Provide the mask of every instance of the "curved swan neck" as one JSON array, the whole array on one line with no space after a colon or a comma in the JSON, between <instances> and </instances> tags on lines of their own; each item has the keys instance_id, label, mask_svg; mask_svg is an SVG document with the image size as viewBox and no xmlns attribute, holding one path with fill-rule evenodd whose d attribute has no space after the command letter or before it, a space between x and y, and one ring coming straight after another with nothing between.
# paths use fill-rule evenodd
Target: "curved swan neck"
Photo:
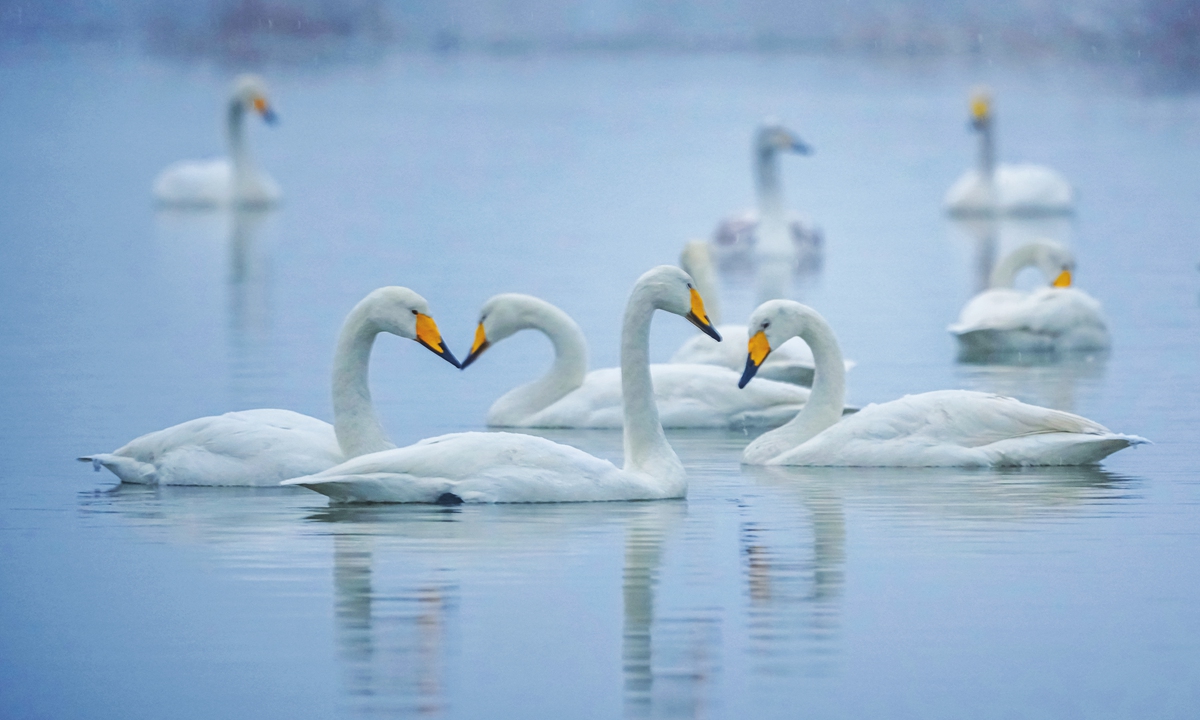
<instances>
[{"instance_id":1,"label":"curved swan neck","mask_svg":"<svg viewBox=\"0 0 1200 720\"><path fill-rule=\"evenodd\" d=\"M488 416L496 419L529 416L551 405L582 385L588 369L588 352L585 336L576 322L566 313L552 304L531 296L509 296L506 301L519 317L512 333L527 329L538 330L548 337L554 348L555 358L550 370L539 379L511 390L495 402Z\"/></svg>"},{"instance_id":2,"label":"curved swan neck","mask_svg":"<svg viewBox=\"0 0 1200 720\"><path fill-rule=\"evenodd\" d=\"M754 462L764 462L807 441L840 420L843 411L845 395L845 367L842 354L834 332L821 316L797 304L788 310L788 314L797 319L802 318L801 330L795 334L807 343L814 356L815 375L810 396L804 407L790 422L757 438L746 448L744 459Z\"/></svg>"},{"instance_id":3,"label":"curved swan neck","mask_svg":"<svg viewBox=\"0 0 1200 720\"><path fill-rule=\"evenodd\" d=\"M1043 274L1047 282L1051 282L1059 268L1047 265L1045 259L1049 255L1054 253L1060 249L1044 242L1031 242L1013 250L1003 257L993 270L990 279L990 288L1013 288L1017 275L1027 267L1037 267Z\"/></svg>"},{"instance_id":4,"label":"curved swan neck","mask_svg":"<svg viewBox=\"0 0 1200 720\"><path fill-rule=\"evenodd\" d=\"M235 168L238 169L245 166L249 159L246 150L244 138L245 110L243 104L240 99L234 98L230 100L227 112L226 133L226 139L231 161Z\"/></svg>"},{"instance_id":5,"label":"curved swan neck","mask_svg":"<svg viewBox=\"0 0 1200 720\"><path fill-rule=\"evenodd\" d=\"M388 438L374 411L369 388L369 360L375 338L381 330L370 319L371 297L359 302L346 318L340 333L334 357L332 388L335 432L341 449L346 459L395 447Z\"/></svg>"},{"instance_id":6,"label":"curved swan neck","mask_svg":"<svg viewBox=\"0 0 1200 720\"><path fill-rule=\"evenodd\" d=\"M651 285L640 282L633 289L624 314L621 342L621 374L624 420L624 467L626 471L643 472L661 478L682 474L682 464L666 440L659 418L650 371L649 352L649 338L652 315L658 306Z\"/></svg>"}]
</instances>

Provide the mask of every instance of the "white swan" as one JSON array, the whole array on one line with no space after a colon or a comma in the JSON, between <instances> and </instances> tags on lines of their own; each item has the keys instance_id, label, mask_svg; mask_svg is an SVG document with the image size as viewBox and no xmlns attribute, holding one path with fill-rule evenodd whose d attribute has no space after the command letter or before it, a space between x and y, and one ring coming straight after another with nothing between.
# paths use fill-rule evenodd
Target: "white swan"
<instances>
[{"instance_id":1,"label":"white swan","mask_svg":"<svg viewBox=\"0 0 1200 720\"><path fill-rule=\"evenodd\" d=\"M554 365L542 378L509 391L492 405L486 417L490 427L618 428L622 426L622 373L618 367L587 371L588 351L583 332L570 316L552 304L527 294L500 294L484 303L471 352L462 362L465 370L490 346L524 329L535 329L545 334L552 342L555 353ZM652 364L650 368L661 425L673 428L720 428L775 427L793 417L808 399L809 389L768 381L752 395L745 395L736 388L737 372L710 365ZM699 327L716 338L699 293L692 287L693 312L702 322Z\"/></svg>"},{"instance_id":2,"label":"white swan","mask_svg":"<svg viewBox=\"0 0 1200 720\"><path fill-rule=\"evenodd\" d=\"M747 257L789 262L798 270L820 264L822 233L798 216L789 214L785 209L780 174L779 153L792 152L803 155L811 154L814 150L776 120L767 118L756 132L753 147L753 160L757 194L757 210L748 210L720 221L711 240L719 262L724 268L748 263Z\"/></svg>"},{"instance_id":3,"label":"white swan","mask_svg":"<svg viewBox=\"0 0 1200 720\"><path fill-rule=\"evenodd\" d=\"M989 92L984 88L975 92L971 102L972 128L979 133L979 151L978 168L966 171L951 187L945 197L944 204L948 213L957 216L988 215L1028 215L1065 214L1073 211L1074 195L1072 187L1059 173L1049 167L1031 164L995 164L993 127L994 121Z\"/></svg>"},{"instance_id":4,"label":"white swan","mask_svg":"<svg viewBox=\"0 0 1200 720\"><path fill-rule=\"evenodd\" d=\"M685 245L680 258L680 266L694 278L697 289L706 300L709 316L724 341L718 342L703 334L695 335L683 343L670 359L672 364L700 364L724 367L738 373L744 366L744 348L749 338L746 325L721 324L719 296L709 245L702 241L691 241ZM815 365L812 354L807 345L794 337L772 353L759 370L758 375L764 379L811 387ZM846 361L847 371L855 365L854 361Z\"/></svg>"},{"instance_id":5,"label":"white swan","mask_svg":"<svg viewBox=\"0 0 1200 720\"><path fill-rule=\"evenodd\" d=\"M369 358L376 335L386 332L417 341L458 368L459 364L442 341L425 299L407 288L387 287L375 290L357 304L344 321L335 352L332 385L335 425L311 417L283 409L257 409L199 418L138 437L112 453L102 453L79 458L92 463L96 471L105 466L125 483L175 485L275 485L285 479L318 472L354 456L393 448L372 407L368 383Z\"/></svg>"},{"instance_id":6,"label":"white swan","mask_svg":"<svg viewBox=\"0 0 1200 720\"><path fill-rule=\"evenodd\" d=\"M910 395L894 401L869 405L857 413L843 418L844 372L840 350L832 329L817 312L792 300L774 300L760 306L750 317L750 327L756 331L748 344L749 353L740 386L749 382L772 347L798 335L812 348L818 366L810 400L794 420L757 438L744 449L742 463L757 465L858 466L909 467L952 466L966 467L1094 464L1115 451L1147 441L1140 437L1113 433L1097 423L1069 413L1021 403L1015 399L965 390L949 390Z\"/></svg>"},{"instance_id":7,"label":"white swan","mask_svg":"<svg viewBox=\"0 0 1200 720\"><path fill-rule=\"evenodd\" d=\"M712 330L704 315L703 303L691 289L691 278L676 267L660 266L645 273L635 284L625 310L621 344L621 391L624 398L624 469L574 448L531 435L497 432L456 433L428 439L411 446L359 457L315 475L287 480L283 485L302 485L340 502L555 502L666 499L686 496L686 475L678 457L667 442L659 419L649 361L649 334L653 314L658 308L684 317L700 327Z\"/></svg>"},{"instance_id":8,"label":"white swan","mask_svg":"<svg viewBox=\"0 0 1200 720\"><path fill-rule=\"evenodd\" d=\"M179 161L169 166L155 179L152 193L159 204L167 206L204 208L225 206L264 207L276 204L283 197L277 183L266 173L257 169L249 154L244 136L245 114L252 110L260 114L267 123L274 124L277 117L268 102L265 84L257 75L244 74L234 80L226 115L226 135L229 157L202 161Z\"/></svg>"},{"instance_id":9,"label":"white swan","mask_svg":"<svg viewBox=\"0 0 1200 720\"><path fill-rule=\"evenodd\" d=\"M1017 248L1004 257L992 271L990 288L972 298L963 309L957 322L947 328L958 340L961 354L966 357L1004 352L1038 352L1100 350L1109 347L1110 340L1099 302L1080 289L1070 287L1074 257L1064 246L1048 241L1037 241ZM1051 285L1028 292L1013 289L1014 280L1021 269L1031 266L1037 267Z\"/></svg>"}]
</instances>

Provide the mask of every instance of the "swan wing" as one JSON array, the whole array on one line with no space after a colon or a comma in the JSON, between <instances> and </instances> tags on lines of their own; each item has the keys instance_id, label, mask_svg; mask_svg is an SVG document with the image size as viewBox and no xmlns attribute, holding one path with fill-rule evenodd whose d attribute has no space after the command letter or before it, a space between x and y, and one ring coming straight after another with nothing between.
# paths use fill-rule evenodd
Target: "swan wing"
<instances>
[{"instance_id":1,"label":"swan wing","mask_svg":"<svg viewBox=\"0 0 1200 720\"><path fill-rule=\"evenodd\" d=\"M344 460L331 424L292 411L276 409L257 409L200 418L141 436L110 454L101 454L87 457L96 465L107 467L125 482L145 484L201 485L225 486L274 485L284 479L318 472Z\"/></svg>"},{"instance_id":2,"label":"swan wing","mask_svg":"<svg viewBox=\"0 0 1200 720\"><path fill-rule=\"evenodd\" d=\"M888 403L870 405L838 422L808 441L774 459L770 464L903 467L944 466L1073 465L1095 463L1117 450L1146 441L1141 438L1113 433L1102 425L1077 415L1023 403L1011 398L964 390L948 390L908 396Z\"/></svg>"},{"instance_id":3,"label":"swan wing","mask_svg":"<svg viewBox=\"0 0 1200 720\"><path fill-rule=\"evenodd\" d=\"M410 446L361 456L316 474L284 481L283 485L300 485L326 495L337 502L440 502L448 494L466 503L519 503L633 500L683 497L687 487L681 476L677 482L664 484L635 473L628 473L611 464L575 448L530 435L500 432L490 433L469 432L437 436Z\"/></svg>"},{"instance_id":4,"label":"swan wing","mask_svg":"<svg viewBox=\"0 0 1200 720\"><path fill-rule=\"evenodd\" d=\"M227 158L199 161L179 161L168 166L156 179L153 186L153 194L157 202L164 205L206 207L228 204L232 198L233 180L232 164Z\"/></svg>"}]
</instances>

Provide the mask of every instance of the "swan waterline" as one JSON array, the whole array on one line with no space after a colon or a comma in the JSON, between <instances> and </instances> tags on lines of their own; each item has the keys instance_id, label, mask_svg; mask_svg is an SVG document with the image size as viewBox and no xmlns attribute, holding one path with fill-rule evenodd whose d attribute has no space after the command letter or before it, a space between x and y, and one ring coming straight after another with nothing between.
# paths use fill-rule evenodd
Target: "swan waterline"
<instances>
[{"instance_id":1,"label":"swan waterline","mask_svg":"<svg viewBox=\"0 0 1200 720\"><path fill-rule=\"evenodd\" d=\"M1056 171L1048 167L1032 164L997 164L995 160L994 116L990 94L984 87L974 92L971 102L971 128L978 133L979 141L977 167L966 171L948 190L944 200L945 211L950 215L961 217L1002 215L1017 216L1060 215L1073 213L1074 192L1070 184Z\"/></svg>"},{"instance_id":2,"label":"swan waterline","mask_svg":"<svg viewBox=\"0 0 1200 720\"><path fill-rule=\"evenodd\" d=\"M372 406L368 374L370 354L377 334L385 332L416 341L458 368L460 364L445 345L425 299L405 287L384 287L371 292L353 308L342 325L333 362L332 389L335 423L331 424L293 411L278 409L254 409L195 419L138 437L112 453L100 453L78 458L91 463L96 471L106 467L125 483L144 484L220 486L274 486L285 479L319 472L355 456L393 448Z\"/></svg>"},{"instance_id":3,"label":"swan waterline","mask_svg":"<svg viewBox=\"0 0 1200 720\"><path fill-rule=\"evenodd\" d=\"M162 171L153 183L153 195L159 206L181 208L250 207L271 207L283 198L278 184L266 173L257 168L248 150L245 135L245 118L248 112L258 113L267 124L275 124L278 119L269 101L265 82L258 75L244 74L236 78L232 86L225 117L225 133L228 157L208 160L175 162Z\"/></svg>"},{"instance_id":4,"label":"swan waterline","mask_svg":"<svg viewBox=\"0 0 1200 720\"><path fill-rule=\"evenodd\" d=\"M1026 244L1013 250L996 265L991 276L989 288L972 298L962 310L957 321L946 328L958 339L960 359L969 360L1010 353L1043 353L1101 351L1109 348L1110 340L1100 303L1085 292L1072 286L1075 259L1066 247L1054 242L1043 240ZM1026 267L1034 267L1041 271L1049 285L1027 292L1012 288L1017 274Z\"/></svg>"},{"instance_id":5,"label":"swan waterline","mask_svg":"<svg viewBox=\"0 0 1200 720\"><path fill-rule=\"evenodd\" d=\"M362 456L314 475L287 480L282 484L303 486L329 496L334 502L451 503L522 503L645 500L685 497L687 488L685 469L666 439L659 418L649 360L649 336L652 316L657 309L676 314L715 334L704 313L703 303L691 287L691 278L677 267L659 266L640 276L629 297L623 319L621 349L621 389L623 397L624 468L574 448L531 435L502 432L470 432L438 436L407 447Z\"/></svg>"},{"instance_id":6,"label":"swan waterline","mask_svg":"<svg viewBox=\"0 0 1200 720\"><path fill-rule=\"evenodd\" d=\"M470 354L463 360L464 369L472 365L489 347L525 329L537 330L549 337L554 349L554 364L541 378L508 391L493 404L487 414L488 427L559 428L619 428L623 425L622 398L622 372L618 367L588 371L588 350L583 332L570 316L549 302L533 296L511 293L494 296L484 303ZM737 373L727 368L696 364L652 364L650 368L660 422L666 428L713 428L743 430L749 428L778 426L795 415L807 400L809 389L781 383L765 382L748 394L736 389ZM693 286L695 322L712 344L718 344L719 331L713 331L710 319L704 315L702 297Z\"/></svg>"},{"instance_id":7,"label":"swan waterline","mask_svg":"<svg viewBox=\"0 0 1200 720\"><path fill-rule=\"evenodd\" d=\"M796 271L820 265L823 238L821 232L800 217L785 211L779 154L787 152L803 155L813 154L813 149L776 119L767 118L760 126L755 134L752 148L757 207L722 220L713 235L712 244L721 268L729 270L753 266L761 262L789 262Z\"/></svg>"},{"instance_id":8,"label":"swan waterline","mask_svg":"<svg viewBox=\"0 0 1200 720\"><path fill-rule=\"evenodd\" d=\"M762 304L750 317L751 336L741 387L749 383L772 348L793 337L800 337L811 347L818 366L809 404L790 422L757 438L744 449L742 463L756 465L895 467L975 467L1081 465L1096 464L1109 455L1124 448L1149 442L1138 436L1113 433L1101 425L1077 415L1023 403L1011 398L965 390L948 390L909 395L895 401L869 405L857 413L843 418L840 411L844 394L844 373L840 349L832 329L816 311L795 301L777 300Z\"/></svg>"}]
</instances>

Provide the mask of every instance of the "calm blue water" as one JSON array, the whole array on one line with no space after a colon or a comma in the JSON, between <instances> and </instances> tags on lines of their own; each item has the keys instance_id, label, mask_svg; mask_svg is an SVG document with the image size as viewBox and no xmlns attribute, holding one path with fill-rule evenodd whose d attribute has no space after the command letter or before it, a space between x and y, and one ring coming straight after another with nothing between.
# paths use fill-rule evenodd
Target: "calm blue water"
<instances>
[{"instance_id":1,"label":"calm blue water","mask_svg":"<svg viewBox=\"0 0 1200 720\"><path fill-rule=\"evenodd\" d=\"M251 128L257 158L281 183L288 201L276 212L244 215L155 212L148 197L151 180L170 161L220 152L219 109L230 73L137 57L40 48L0 58L0 371L0 714L6 718L451 717L1191 718L1200 713L1200 272L1200 97L1155 95L1122 69L1053 65L965 67L838 60L652 56L485 59L400 56L375 64L269 71L281 126ZM788 289L830 319L854 368L849 400L860 404L949 386L987 389L1070 410L1156 443L1115 455L1099 469L1005 472L742 469L740 433L671 433L692 480L687 501L569 506L333 508L309 491L117 487L73 458L192 417L251 407L284 407L326 418L332 341L348 308L375 286L403 283L426 296L453 351L465 354L481 302L497 291L537 293L571 312L587 333L595 366L614 365L621 308L633 279L753 200L747 146L754 123L767 114L783 117L818 153L784 161L788 201L825 228L825 267ZM1048 233L1075 247L1078 284L1104 303L1115 342L1109 356L1052 366L959 365L945 327L976 288L973 229L951 225L938 211L942 193L974 157L964 115L968 88L984 80L996 91L1001 158L1049 163L1074 181L1081 201L1073 222L1000 227L1001 246ZM548 342L521 334L462 374L413 343L382 337L371 366L375 400L396 443L480 426L493 398L548 365ZM619 460L619 434L556 431L549 436ZM694 330L666 316L654 326L654 357L664 360ZM727 319L749 313L753 289L725 286Z\"/></svg>"}]
</instances>

